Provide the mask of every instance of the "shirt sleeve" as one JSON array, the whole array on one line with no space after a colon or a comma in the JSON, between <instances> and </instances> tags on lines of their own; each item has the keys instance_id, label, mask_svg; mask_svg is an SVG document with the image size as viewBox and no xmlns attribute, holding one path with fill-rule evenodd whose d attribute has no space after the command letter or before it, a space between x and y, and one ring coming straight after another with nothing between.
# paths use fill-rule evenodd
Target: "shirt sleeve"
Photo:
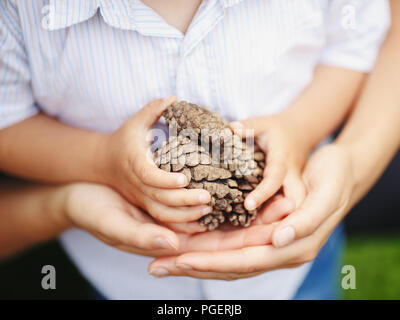
<instances>
[{"instance_id":1,"label":"shirt sleeve","mask_svg":"<svg viewBox=\"0 0 400 320\"><path fill-rule=\"evenodd\" d=\"M326 26L326 48L324 49L320 58L320 63L356 70L362 72L369 72L373 67L383 41L390 26L390 8L388 0L331 0L327 9Z\"/></svg>"},{"instance_id":2,"label":"shirt sleeve","mask_svg":"<svg viewBox=\"0 0 400 320\"><path fill-rule=\"evenodd\" d=\"M2 0L0 3L0 129L10 126L27 118L37 113L38 109L35 105L31 87L31 78L29 65L24 44L24 40L20 24L18 9L13 0Z\"/></svg>"}]
</instances>

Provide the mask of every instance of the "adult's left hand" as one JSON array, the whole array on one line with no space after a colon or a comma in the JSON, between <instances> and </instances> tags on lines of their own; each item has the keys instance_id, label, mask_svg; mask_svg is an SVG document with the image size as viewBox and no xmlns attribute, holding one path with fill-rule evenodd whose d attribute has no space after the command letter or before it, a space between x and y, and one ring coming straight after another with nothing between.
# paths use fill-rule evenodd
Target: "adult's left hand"
<instances>
[{"instance_id":1,"label":"adult's left hand","mask_svg":"<svg viewBox=\"0 0 400 320\"><path fill-rule=\"evenodd\" d=\"M159 268L167 270L169 275L178 276L187 276L204 279L217 279L230 280L251 277L269 271L277 269L296 267L314 259L329 236L351 208L350 201L354 187L351 160L347 152L336 144L331 144L321 148L311 157L306 166L303 176L307 191L306 198L300 207L280 222L274 224L274 229L271 235L272 244L248 247L232 250L208 252L192 252L172 257L161 257L154 260L149 266L149 271L152 273ZM262 215L260 219L268 219Z\"/></svg>"}]
</instances>

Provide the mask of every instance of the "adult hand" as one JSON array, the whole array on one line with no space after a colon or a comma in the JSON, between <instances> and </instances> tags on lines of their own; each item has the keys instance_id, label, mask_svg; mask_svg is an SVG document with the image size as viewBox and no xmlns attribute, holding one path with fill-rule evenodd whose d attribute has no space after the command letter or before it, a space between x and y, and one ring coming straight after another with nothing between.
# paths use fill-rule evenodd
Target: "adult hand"
<instances>
[{"instance_id":1,"label":"adult hand","mask_svg":"<svg viewBox=\"0 0 400 320\"><path fill-rule=\"evenodd\" d=\"M150 216L131 204L111 188L100 185L83 183L70 185L57 190L57 195L64 194L65 200L60 211L67 222L68 227L77 227L87 231L103 242L118 249L128 252L152 257L174 255L189 252L210 250L212 251L225 250L263 244L270 240L273 229L271 225L255 225L249 228L241 229L216 230L211 232L195 234L176 233L158 223Z\"/></svg>"},{"instance_id":2,"label":"adult hand","mask_svg":"<svg viewBox=\"0 0 400 320\"><path fill-rule=\"evenodd\" d=\"M271 224L275 230L271 233L273 245L254 246L216 252L192 252L172 257L161 257L152 262L149 267L150 272L154 273L157 269L165 270L169 275L180 276L189 276L197 278L229 280L254 276L269 271L277 269L296 267L306 262L313 260L334 229L350 209L349 201L351 197L353 188L352 166L350 158L346 151L335 145L328 145L317 151L310 159L304 171L304 180L307 190L306 198L300 207L280 222ZM259 219L264 219L263 214Z\"/></svg>"}]
</instances>

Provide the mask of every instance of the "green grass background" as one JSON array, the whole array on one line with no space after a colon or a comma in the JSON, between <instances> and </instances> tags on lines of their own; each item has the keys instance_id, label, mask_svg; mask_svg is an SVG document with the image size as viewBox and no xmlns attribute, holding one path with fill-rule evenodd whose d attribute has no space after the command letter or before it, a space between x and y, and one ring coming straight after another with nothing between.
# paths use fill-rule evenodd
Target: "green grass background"
<instances>
[{"instance_id":1,"label":"green grass background","mask_svg":"<svg viewBox=\"0 0 400 320\"><path fill-rule=\"evenodd\" d=\"M355 236L348 236L344 257L344 264L353 265L356 270L356 289L342 290L343 299L400 299L400 234L391 234L393 235Z\"/></svg>"}]
</instances>

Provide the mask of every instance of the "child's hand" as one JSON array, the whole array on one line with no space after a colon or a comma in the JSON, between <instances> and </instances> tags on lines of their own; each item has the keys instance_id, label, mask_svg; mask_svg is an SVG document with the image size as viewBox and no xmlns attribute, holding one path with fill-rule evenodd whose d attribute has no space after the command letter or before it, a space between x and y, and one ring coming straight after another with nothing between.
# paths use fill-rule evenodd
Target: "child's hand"
<instances>
[{"instance_id":1,"label":"child's hand","mask_svg":"<svg viewBox=\"0 0 400 320\"><path fill-rule=\"evenodd\" d=\"M206 227L201 227L196 221L211 211L210 207L205 205L210 201L210 194L204 190L188 190L183 188L188 184L186 176L179 173L169 173L157 168L152 159L149 140L152 127L158 120L162 113L176 99L175 95L165 99L154 100L144 107L130 119L118 130L107 138L106 143L101 148L103 163L101 175L106 175L105 183L110 185L121 192L131 203L140 207L150 214L155 219L169 224L172 229L188 232L204 231ZM187 225L186 222L195 222Z\"/></svg>"},{"instance_id":2,"label":"child's hand","mask_svg":"<svg viewBox=\"0 0 400 320\"><path fill-rule=\"evenodd\" d=\"M305 195L305 188L301 176L302 169L308 154L309 150L298 141L296 139L296 134L285 120L284 116L279 115L264 116L231 123L231 127L234 132L240 136L244 137L253 135L259 145L266 153L266 162L263 181L246 198L245 205L247 209L251 210L260 206L265 203L263 210L263 219L262 223L270 223L279 220L291 212L303 202Z\"/></svg>"},{"instance_id":3,"label":"child's hand","mask_svg":"<svg viewBox=\"0 0 400 320\"><path fill-rule=\"evenodd\" d=\"M57 221L62 220L64 228L77 227L87 231L103 242L115 248L128 252L152 257L178 255L187 252L238 249L249 246L261 245L270 243L273 225L262 225L231 231L217 230L210 232L192 235L181 233L176 233L156 223L151 217L132 205L116 192L108 187L95 184L83 183L69 185L56 189L57 203L61 203L52 213L59 212ZM167 275L158 270L152 274L158 276Z\"/></svg>"}]
</instances>

